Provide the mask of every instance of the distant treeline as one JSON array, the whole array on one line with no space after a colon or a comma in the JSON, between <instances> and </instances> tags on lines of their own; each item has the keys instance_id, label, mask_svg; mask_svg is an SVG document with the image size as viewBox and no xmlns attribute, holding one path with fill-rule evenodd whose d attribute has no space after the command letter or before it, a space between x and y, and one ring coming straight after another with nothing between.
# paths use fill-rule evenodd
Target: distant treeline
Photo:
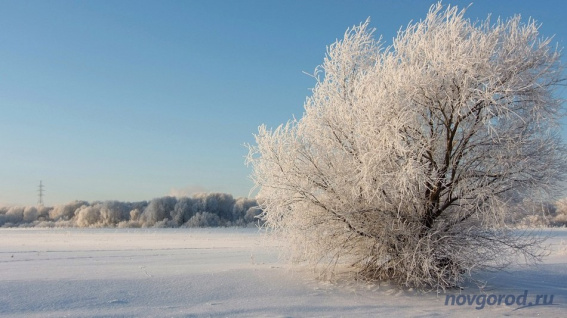
<instances>
[{"instance_id":1,"label":"distant treeline","mask_svg":"<svg viewBox=\"0 0 567 318\"><path fill-rule=\"evenodd\" d=\"M232 195L223 193L200 193L192 196L178 198L169 196L157 198L150 201L131 202L111 201L98 201L90 203L86 201L76 201L51 207L43 206L20 206L0 207L0 227L155 227L200 227L239 226L244 227L258 225L262 221L257 217L263 212L258 206L258 200L240 197L235 199ZM567 197L552 203L538 203L521 200L511 204L511 212L505 222L511 226L529 227L567 226Z\"/></svg>"},{"instance_id":2,"label":"distant treeline","mask_svg":"<svg viewBox=\"0 0 567 318\"><path fill-rule=\"evenodd\" d=\"M259 222L257 216L261 213L256 200L242 197L234 199L232 195L223 193L202 193L187 197L178 198L168 196L154 199L150 201L132 202L108 201L98 202L76 201L52 207L41 206L11 207L0 207L0 227L205 227L228 226L250 226Z\"/></svg>"}]
</instances>

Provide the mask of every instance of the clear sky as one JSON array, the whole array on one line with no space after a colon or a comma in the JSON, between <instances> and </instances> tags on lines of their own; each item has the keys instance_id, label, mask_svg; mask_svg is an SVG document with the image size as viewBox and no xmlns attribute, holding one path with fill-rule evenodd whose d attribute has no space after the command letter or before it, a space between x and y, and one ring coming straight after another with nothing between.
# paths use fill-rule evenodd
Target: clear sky
<instances>
[{"instance_id":1,"label":"clear sky","mask_svg":"<svg viewBox=\"0 0 567 318\"><path fill-rule=\"evenodd\" d=\"M423 18L433 1L203 1L6 1L0 0L0 191L0 205L14 204L31 205L37 203L37 187L41 179L45 186L45 205L52 205L77 200L112 200L131 201L146 200L167 195L203 191L227 192L237 196L247 196L252 186L244 159L247 151L243 144L253 142L253 135L261 123L274 127L295 116L301 118L304 102L315 82L302 71L311 73L323 60L327 46L343 36L346 28L371 18L371 26L389 43L401 27ZM475 1L466 15L473 20L485 18L490 12L494 16L509 17L515 13L534 18L543 24L541 31L544 36L554 35L560 47L565 47L567 40L567 1L541 1ZM470 1L444 1L464 8Z\"/></svg>"}]
</instances>

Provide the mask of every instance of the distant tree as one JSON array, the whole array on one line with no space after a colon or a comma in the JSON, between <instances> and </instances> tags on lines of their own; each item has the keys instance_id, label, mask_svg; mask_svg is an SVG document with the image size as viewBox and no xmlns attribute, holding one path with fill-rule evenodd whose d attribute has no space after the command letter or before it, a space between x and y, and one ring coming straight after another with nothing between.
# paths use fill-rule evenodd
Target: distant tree
<instances>
[{"instance_id":1,"label":"distant tree","mask_svg":"<svg viewBox=\"0 0 567 318\"><path fill-rule=\"evenodd\" d=\"M6 219L6 222L8 222L15 225L21 223L24 219L24 212L25 208L20 206L14 206L9 208L5 215Z\"/></svg>"},{"instance_id":2,"label":"distant tree","mask_svg":"<svg viewBox=\"0 0 567 318\"><path fill-rule=\"evenodd\" d=\"M220 219L227 221L233 221L233 216L232 212L235 201L232 195L224 193L209 193L206 197L206 211L214 214L218 215Z\"/></svg>"},{"instance_id":3,"label":"distant tree","mask_svg":"<svg viewBox=\"0 0 567 318\"><path fill-rule=\"evenodd\" d=\"M129 220L131 208L128 203L117 201L105 201L102 205L100 209L100 214L105 225L115 225L122 221Z\"/></svg>"},{"instance_id":4,"label":"distant tree","mask_svg":"<svg viewBox=\"0 0 567 318\"><path fill-rule=\"evenodd\" d=\"M77 226L82 227L88 227L92 226L96 224L102 224L101 209L101 204L97 204L93 206L88 205L84 205L76 211L76 222Z\"/></svg>"},{"instance_id":5,"label":"distant tree","mask_svg":"<svg viewBox=\"0 0 567 318\"><path fill-rule=\"evenodd\" d=\"M133 221L137 222L142 214L142 212L137 208L136 208L130 211L130 220Z\"/></svg>"},{"instance_id":6,"label":"distant tree","mask_svg":"<svg viewBox=\"0 0 567 318\"><path fill-rule=\"evenodd\" d=\"M250 222L254 222L254 215L251 220L249 214L248 218L247 215L248 211L258 206L257 200L241 197L236 200L233 206L232 214L234 220L240 220L238 219L245 220L247 224ZM255 209L258 211L260 209ZM251 211L250 214L253 214Z\"/></svg>"},{"instance_id":7,"label":"distant tree","mask_svg":"<svg viewBox=\"0 0 567 318\"><path fill-rule=\"evenodd\" d=\"M507 20L472 22L464 17L465 10L433 5L424 21L409 24L387 48L373 38L367 22L347 31L343 39L330 46L322 66L315 71L316 85L306 103L303 117L271 130L262 125L248 156L267 225L289 238L295 259L327 264L332 273L335 264L347 261L355 267L360 277L392 280L407 286L443 288L460 284L464 273L474 270L506 266L517 253L534 262L541 258L537 237L518 236L503 227L508 199L513 196L527 197L551 194L566 174L565 149L558 136L558 121L562 115L561 102L554 94L554 88L563 80L559 51L552 47L549 38L539 39L538 26L533 20L523 25L518 16Z\"/></svg>"},{"instance_id":8,"label":"distant tree","mask_svg":"<svg viewBox=\"0 0 567 318\"><path fill-rule=\"evenodd\" d=\"M38 211L38 215L37 219L41 221L44 221L49 218L50 211L54 208L51 207L41 206L37 208Z\"/></svg>"},{"instance_id":9,"label":"distant tree","mask_svg":"<svg viewBox=\"0 0 567 318\"><path fill-rule=\"evenodd\" d=\"M262 225L263 222L260 216L262 214L262 210L258 207L250 207L246 212L244 219L245 223L250 224L257 224Z\"/></svg>"},{"instance_id":10,"label":"distant tree","mask_svg":"<svg viewBox=\"0 0 567 318\"><path fill-rule=\"evenodd\" d=\"M170 217L170 214L174 209L177 201L175 197L166 197L156 198L150 201L150 202L144 211L143 217L147 225L151 226L158 222Z\"/></svg>"},{"instance_id":11,"label":"distant tree","mask_svg":"<svg viewBox=\"0 0 567 318\"><path fill-rule=\"evenodd\" d=\"M137 202L130 202L129 205L131 210L133 210L137 209L140 211L144 211L146 207L147 207L149 203L146 201L141 201Z\"/></svg>"},{"instance_id":12,"label":"distant tree","mask_svg":"<svg viewBox=\"0 0 567 318\"><path fill-rule=\"evenodd\" d=\"M23 214L23 221L29 223L36 221L39 215L39 212L37 208L33 206L28 206L30 207L25 207Z\"/></svg>"},{"instance_id":13,"label":"distant tree","mask_svg":"<svg viewBox=\"0 0 567 318\"><path fill-rule=\"evenodd\" d=\"M176 204L174 208L171 213L171 220L179 226L186 222L194 215L193 210L193 200L187 197L183 197L178 199Z\"/></svg>"},{"instance_id":14,"label":"distant tree","mask_svg":"<svg viewBox=\"0 0 567 318\"><path fill-rule=\"evenodd\" d=\"M77 200L69 203L56 206L53 209L49 210L49 218L54 221L62 220L66 221L70 220L75 217L75 213L78 209L84 205L89 205L89 203L85 201L81 201Z\"/></svg>"},{"instance_id":15,"label":"distant tree","mask_svg":"<svg viewBox=\"0 0 567 318\"><path fill-rule=\"evenodd\" d=\"M556 217L555 215L553 222L554 220L555 225L563 226L567 226L567 198L563 198L559 200L555 203L556 209Z\"/></svg>"},{"instance_id":16,"label":"distant tree","mask_svg":"<svg viewBox=\"0 0 567 318\"><path fill-rule=\"evenodd\" d=\"M207 212L199 212L193 216L186 224L186 226L191 227L215 227L220 225L220 221L221 221L218 215L213 213Z\"/></svg>"},{"instance_id":17,"label":"distant tree","mask_svg":"<svg viewBox=\"0 0 567 318\"><path fill-rule=\"evenodd\" d=\"M194 215L198 212L202 212L206 211L207 204L206 203L206 199L208 195L207 193L197 193L192 196L192 203L193 201L192 210Z\"/></svg>"}]
</instances>

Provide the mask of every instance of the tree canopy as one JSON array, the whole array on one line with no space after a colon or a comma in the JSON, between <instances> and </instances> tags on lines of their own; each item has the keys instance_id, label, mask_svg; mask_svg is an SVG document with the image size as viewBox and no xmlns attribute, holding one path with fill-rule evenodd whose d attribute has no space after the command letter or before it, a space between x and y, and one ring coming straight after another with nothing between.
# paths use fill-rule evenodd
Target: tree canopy
<instances>
[{"instance_id":1,"label":"tree canopy","mask_svg":"<svg viewBox=\"0 0 567 318\"><path fill-rule=\"evenodd\" d=\"M517 252L532 261L541 256L536 239L531 235L519 236L506 229L503 222L514 198L552 196L565 175L565 148L558 135L558 123L563 114L561 101L554 90L563 80L559 50L552 46L551 38L540 38L536 21L522 22L521 17L473 22L465 17L465 10L439 4L432 6L425 19L408 25L388 46L375 38L368 21L347 30L343 39L329 46L323 64L315 70L316 85L306 102L304 115L274 129L261 126L248 155L266 223L289 239L294 259L310 261L332 271L343 261L353 265L359 275L372 279L391 279L407 286L446 288L462 282L463 274L478 269L505 266Z\"/></svg>"}]
</instances>

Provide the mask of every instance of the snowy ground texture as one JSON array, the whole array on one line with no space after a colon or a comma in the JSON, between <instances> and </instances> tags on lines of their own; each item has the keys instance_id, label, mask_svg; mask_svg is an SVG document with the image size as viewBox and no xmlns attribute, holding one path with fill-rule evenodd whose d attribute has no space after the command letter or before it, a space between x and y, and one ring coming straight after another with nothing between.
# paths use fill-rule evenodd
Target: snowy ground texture
<instances>
[{"instance_id":1,"label":"snowy ground texture","mask_svg":"<svg viewBox=\"0 0 567 318\"><path fill-rule=\"evenodd\" d=\"M517 267L502 273L484 273L476 277L486 279L489 285L482 291L472 285L460 293L451 292L463 305L445 305L446 294L424 293L400 290L387 284L379 284L337 282L333 284L318 281L307 271L286 266L277 259L280 248L276 242L266 242L257 229L0 229L0 316L5 317L379 317L442 317L449 316L472 317L500 316L523 317L567 317L567 229L545 230L555 236L549 240L553 251L541 266L534 268ZM484 295L491 301L502 295L522 296L527 291L527 303L535 303L537 295L547 295L547 303L553 298L552 305L529 306L513 305L507 306L503 297L500 304L485 305L483 309L477 309L477 297Z\"/></svg>"}]
</instances>

